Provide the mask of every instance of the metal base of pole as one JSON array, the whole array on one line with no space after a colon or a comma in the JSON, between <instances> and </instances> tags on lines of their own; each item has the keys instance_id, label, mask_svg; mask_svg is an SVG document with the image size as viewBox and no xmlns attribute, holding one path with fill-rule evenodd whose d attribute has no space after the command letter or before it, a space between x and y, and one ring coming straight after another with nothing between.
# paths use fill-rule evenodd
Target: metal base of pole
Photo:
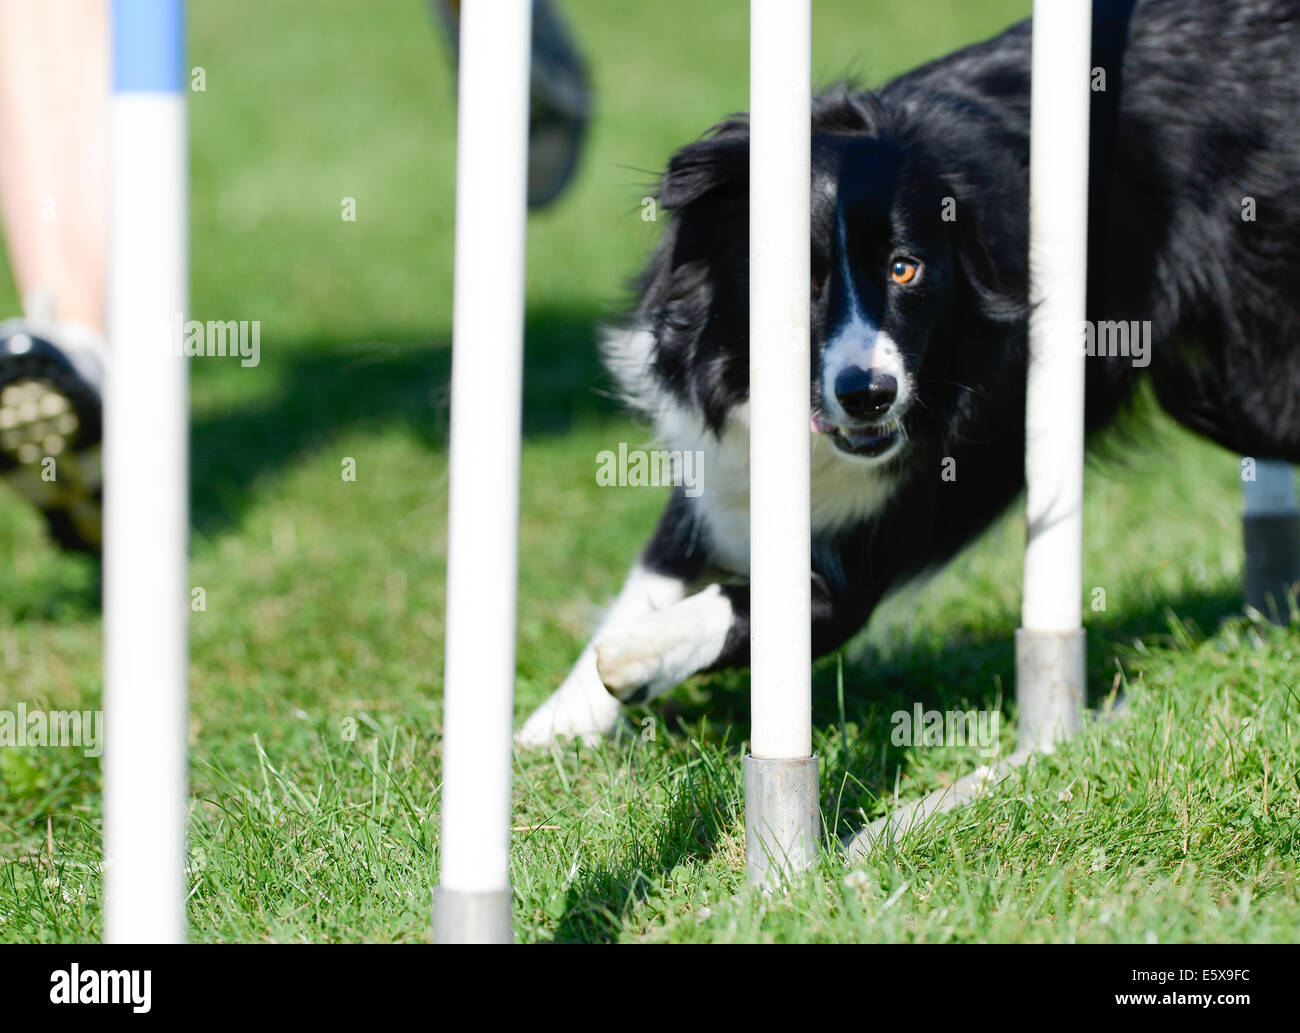
<instances>
[{"instance_id":1,"label":"metal base of pole","mask_svg":"<svg viewBox=\"0 0 1300 1033\"><path fill-rule=\"evenodd\" d=\"M1050 752L1055 744L1071 737L1082 729L1086 689L1086 632L1081 628L1068 631L1044 631L1019 628L1015 634L1016 670L1016 695L1018 707L1017 752L1037 751Z\"/></svg>"},{"instance_id":2,"label":"metal base of pole","mask_svg":"<svg viewBox=\"0 0 1300 1033\"><path fill-rule=\"evenodd\" d=\"M1243 519L1243 533L1245 550L1244 595L1245 603L1276 623L1286 624L1289 620L1288 593L1295 591L1300 578L1300 513L1266 513L1262 514L1247 514Z\"/></svg>"},{"instance_id":3,"label":"metal base of pole","mask_svg":"<svg viewBox=\"0 0 1300 1033\"><path fill-rule=\"evenodd\" d=\"M434 892L433 915L433 939L436 944L508 944L513 942L512 890L508 888L495 891L461 891L438 886Z\"/></svg>"},{"instance_id":4,"label":"metal base of pole","mask_svg":"<svg viewBox=\"0 0 1300 1033\"><path fill-rule=\"evenodd\" d=\"M818 787L818 758L780 759L747 755L744 759L744 769L747 883L771 890L790 877L809 868L815 863L820 849L821 829Z\"/></svg>"}]
</instances>

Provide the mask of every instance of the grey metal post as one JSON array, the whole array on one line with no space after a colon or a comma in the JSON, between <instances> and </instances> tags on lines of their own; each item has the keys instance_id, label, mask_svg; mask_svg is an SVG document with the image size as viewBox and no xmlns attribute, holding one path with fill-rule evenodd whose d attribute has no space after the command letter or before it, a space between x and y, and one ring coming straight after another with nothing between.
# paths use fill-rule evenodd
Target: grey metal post
<instances>
[{"instance_id":1,"label":"grey metal post","mask_svg":"<svg viewBox=\"0 0 1300 1033\"><path fill-rule=\"evenodd\" d=\"M1244 597L1246 604L1277 623L1287 623L1289 616L1289 596L1300 582L1300 509L1297 505L1294 469L1286 462L1247 459L1243 463L1243 492L1245 503L1243 534L1245 554L1244 573Z\"/></svg>"}]
</instances>

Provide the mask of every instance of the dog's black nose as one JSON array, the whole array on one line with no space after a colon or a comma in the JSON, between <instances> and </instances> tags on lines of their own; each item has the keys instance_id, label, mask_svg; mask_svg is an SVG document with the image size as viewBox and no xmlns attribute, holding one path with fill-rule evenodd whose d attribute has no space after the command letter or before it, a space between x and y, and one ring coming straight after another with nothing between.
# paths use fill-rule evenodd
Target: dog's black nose
<instances>
[{"instance_id":1,"label":"dog's black nose","mask_svg":"<svg viewBox=\"0 0 1300 1033\"><path fill-rule=\"evenodd\" d=\"M867 420L879 419L887 413L897 397L898 384L894 376L873 370L866 370L856 367L850 367L838 372L834 382L835 394L840 404L848 415L856 419Z\"/></svg>"}]
</instances>

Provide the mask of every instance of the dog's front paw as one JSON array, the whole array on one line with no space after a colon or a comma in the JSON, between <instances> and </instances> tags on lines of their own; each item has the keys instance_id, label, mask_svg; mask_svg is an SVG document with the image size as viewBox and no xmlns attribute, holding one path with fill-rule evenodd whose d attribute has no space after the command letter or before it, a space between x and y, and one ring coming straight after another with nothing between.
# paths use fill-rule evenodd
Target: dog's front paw
<instances>
[{"instance_id":1,"label":"dog's front paw","mask_svg":"<svg viewBox=\"0 0 1300 1033\"><path fill-rule=\"evenodd\" d=\"M588 647L562 686L531 714L515 737L516 744L524 748L534 748L552 745L566 738L577 738L589 745L594 745L613 732L619 725L623 707L606 690L597 674L594 652Z\"/></svg>"},{"instance_id":2,"label":"dog's front paw","mask_svg":"<svg viewBox=\"0 0 1300 1033\"><path fill-rule=\"evenodd\" d=\"M662 644L653 634L648 634L635 627L617 630L594 643L597 671L600 679L609 694L624 704L635 704L643 702L649 697L652 685L661 677L663 665Z\"/></svg>"},{"instance_id":3,"label":"dog's front paw","mask_svg":"<svg viewBox=\"0 0 1300 1033\"><path fill-rule=\"evenodd\" d=\"M605 632L595 642L596 669L601 681L610 694L624 704L642 703L677 685L714 662L720 654L732 625L733 614L729 600L717 585L712 586L676 604Z\"/></svg>"}]
</instances>

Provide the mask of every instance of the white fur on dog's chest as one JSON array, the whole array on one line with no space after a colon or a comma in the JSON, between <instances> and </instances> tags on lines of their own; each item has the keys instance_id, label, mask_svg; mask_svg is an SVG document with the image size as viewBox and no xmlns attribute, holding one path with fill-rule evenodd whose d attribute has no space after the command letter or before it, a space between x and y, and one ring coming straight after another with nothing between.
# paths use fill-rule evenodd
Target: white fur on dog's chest
<instances>
[{"instance_id":1,"label":"white fur on dog's chest","mask_svg":"<svg viewBox=\"0 0 1300 1033\"><path fill-rule=\"evenodd\" d=\"M666 449L692 449L702 453L702 493L690 502L707 530L712 557L718 565L740 574L749 573L749 472L750 462L749 407L746 403L734 409L720 438L714 436L695 413L677 405L661 408L657 422L660 437ZM830 441L811 433L811 520L813 533L828 532L863 522L883 508L895 488L895 481L879 470L839 456Z\"/></svg>"},{"instance_id":2,"label":"white fur on dog's chest","mask_svg":"<svg viewBox=\"0 0 1300 1033\"><path fill-rule=\"evenodd\" d=\"M749 407L747 401L732 409L721 437L713 435L695 409L668 395L652 375L654 335L644 328L610 332L603 341L607 364L629 400L641 410L652 415L660 444L666 449L702 452L699 470L701 493L690 501L708 533L711 558L715 564L741 574L749 573ZM897 482L878 467L837 452L834 445L821 435L810 433L811 463L811 522L814 535L861 523L884 508Z\"/></svg>"}]
</instances>

